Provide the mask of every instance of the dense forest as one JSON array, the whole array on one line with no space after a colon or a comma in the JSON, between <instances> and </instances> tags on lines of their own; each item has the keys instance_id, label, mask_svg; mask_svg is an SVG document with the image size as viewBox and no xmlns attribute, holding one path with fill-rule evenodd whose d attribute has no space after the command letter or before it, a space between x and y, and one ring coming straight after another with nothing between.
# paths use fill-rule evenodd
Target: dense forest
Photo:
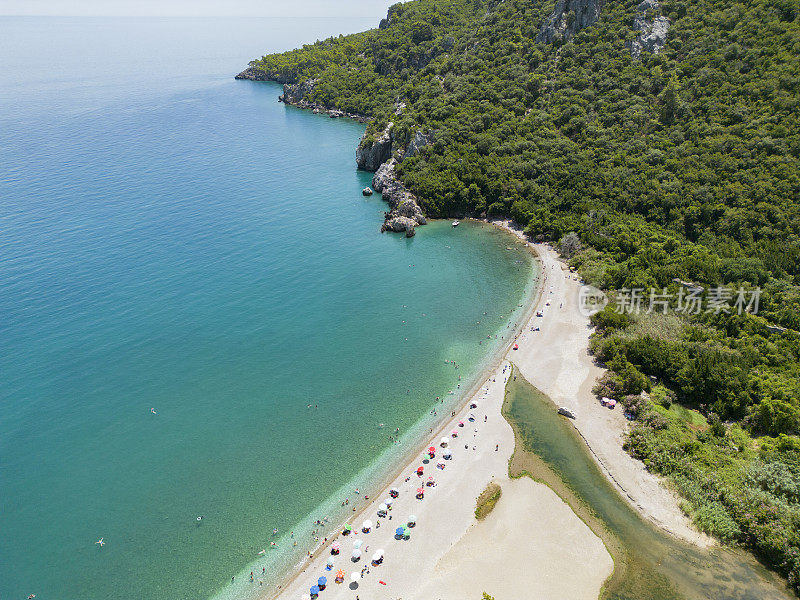
<instances>
[{"instance_id":1,"label":"dense forest","mask_svg":"<svg viewBox=\"0 0 800 600\"><path fill-rule=\"evenodd\" d=\"M429 216L509 216L522 225L533 238L555 242L588 282L608 291L613 303L594 316L592 351L610 369L596 392L622 400L634 424L625 446L650 469L666 476L683 496L685 510L702 529L730 543L748 547L800 591L800 113L800 3L796 0L626 0L601 2L597 0L418 0L392 6L377 30L319 41L294 51L262 57L250 66L285 84L315 80L308 100L370 117L366 140L393 122L392 137L400 148L420 130L434 140L420 151L399 161L398 176L419 198ZM670 299L661 310L621 313L614 290L655 289ZM639 34L636 22L668 19L667 43L657 51L632 52ZM686 290L723 300L711 311L679 310ZM735 310L736 290L761 291L757 309ZM562 27L545 31L555 16Z\"/></svg>"}]
</instances>

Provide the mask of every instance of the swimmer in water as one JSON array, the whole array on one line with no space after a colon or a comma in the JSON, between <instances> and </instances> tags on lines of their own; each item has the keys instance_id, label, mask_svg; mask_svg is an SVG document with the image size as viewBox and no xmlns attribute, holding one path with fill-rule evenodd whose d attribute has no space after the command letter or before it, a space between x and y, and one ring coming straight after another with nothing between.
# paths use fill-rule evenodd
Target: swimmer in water
<instances>
[{"instance_id":1,"label":"swimmer in water","mask_svg":"<svg viewBox=\"0 0 800 600\"><path fill-rule=\"evenodd\" d=\"M151 407L151 413L155 415L156 414L158 413L156 411L155 408Z\"/></svg>"}]
</instances>

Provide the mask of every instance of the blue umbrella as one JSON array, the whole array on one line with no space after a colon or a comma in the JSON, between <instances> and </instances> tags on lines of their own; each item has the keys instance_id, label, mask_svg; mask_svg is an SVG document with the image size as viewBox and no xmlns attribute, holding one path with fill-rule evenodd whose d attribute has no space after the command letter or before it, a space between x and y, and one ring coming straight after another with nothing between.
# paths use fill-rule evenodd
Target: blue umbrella
<instances>
[{"instance_id":1,"label":"blue umbrella","mask_svg":"<svg viewBox=\"0 0 800 600\"><path fill-rule=\"evenodd\" d=\"M405 531L403 527L398 527L396 530L396 535L401 536L405 533Z\"/></svg>"},{"instance_id":2,"label":"blue umbrella","mask_svg":"<svg viewBox=\"0 0 800 600\"><path fill-rule=\"evenodd\" d=\"M323 576L318 579L318 586L321 587L326 585L327 584L327 580L326 577Z\"/></svg>"},{"instance_id":3,"label":"blue umbrella","mask_svg":"<svg viewBox=\"0 0 800 600\"><path fill-rule=\"evenodd\" d=\"M310 592L311 596L318 596L320 591L320 590L318 586L314 586L310 588Z\"/></svg>"}]
</instances>

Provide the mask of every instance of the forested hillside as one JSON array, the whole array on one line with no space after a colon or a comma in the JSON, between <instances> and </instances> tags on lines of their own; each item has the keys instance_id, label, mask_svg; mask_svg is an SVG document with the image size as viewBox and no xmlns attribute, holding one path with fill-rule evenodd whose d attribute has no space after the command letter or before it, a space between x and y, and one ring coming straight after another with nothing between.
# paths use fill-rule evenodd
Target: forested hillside
<instances>
[{"instance_id":1,"label":"forested hillside","mask_svg":"<svg viewBox=\"0 0 800 600\"><path fill-rule=\"evenodd\" d=\"M250 65L271 79L292 84L314 79L309 101L372 117L367 134L381 132L391 120L395 144L401 148L420 130L435 141L398 163L397 174L432 216L511 216L534 238L560 243L584 278L607 291L652 287L670 296L670 314L621 315L610 306L595 317L594 353L612 369L597 391L624 401L635 422L627 447L651 469L669 477L686 499L685 508L701 528L732 543L746 545L800 589L800 157L800 0L666 0L662 2L579 0L418 0L393 6L377 30L317 42L295 51L263 57ZM677 311L686 283L701 285L706 302L715 288L735 290L722 310ZM733 303L738 290L762 289L758 311L738 313ZM668 25L664 47L642 38L643 33Z\"/></svg>"}]
</instances>

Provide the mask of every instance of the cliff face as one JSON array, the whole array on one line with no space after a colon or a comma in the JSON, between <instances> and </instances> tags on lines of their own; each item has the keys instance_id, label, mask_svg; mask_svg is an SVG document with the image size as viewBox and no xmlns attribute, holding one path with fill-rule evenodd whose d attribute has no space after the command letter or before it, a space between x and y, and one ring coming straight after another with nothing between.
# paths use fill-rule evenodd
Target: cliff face
<instances>
[{"instance_id":1,"label":"cliff face","mask_svg":"<svg viewBox=\"0 0 800 600\"><path fill-rule=\"evenodd\" d=\"M638 14L634 18L633 29L640 32L636 39L632 41L629 47L633 58L638 59L643 51L658 54L665 45L667 40L667 35L670 24L669 20L661 14L661 8L658 0L643 0L637 7Z\"/></svg>"},{"instance_id":2,"label":"cliff face","mask_svg":"<svg viewBox=\"0 0 800 600\"><path fill-rule=\"evenodd\" d=\"M356 160L358 168L369 171L377 171L380 166L391 158L393 141L391 131L393 123L390 122L384 130L375 140L368 142L363 138L356 150Z\"/></svg>"},{"instance_id":3,"label":"cliff face","mask_svg":"<svg viewBox=\"0 0 800 600\"><path fill-rule=\"evenodd\" d=\"M567 40L580 30L590 26L598 20L604 0L557 0L553 12L542 26L537 37L537 42L550 43L559 38Z\"/></svg>"}]
</instances>

